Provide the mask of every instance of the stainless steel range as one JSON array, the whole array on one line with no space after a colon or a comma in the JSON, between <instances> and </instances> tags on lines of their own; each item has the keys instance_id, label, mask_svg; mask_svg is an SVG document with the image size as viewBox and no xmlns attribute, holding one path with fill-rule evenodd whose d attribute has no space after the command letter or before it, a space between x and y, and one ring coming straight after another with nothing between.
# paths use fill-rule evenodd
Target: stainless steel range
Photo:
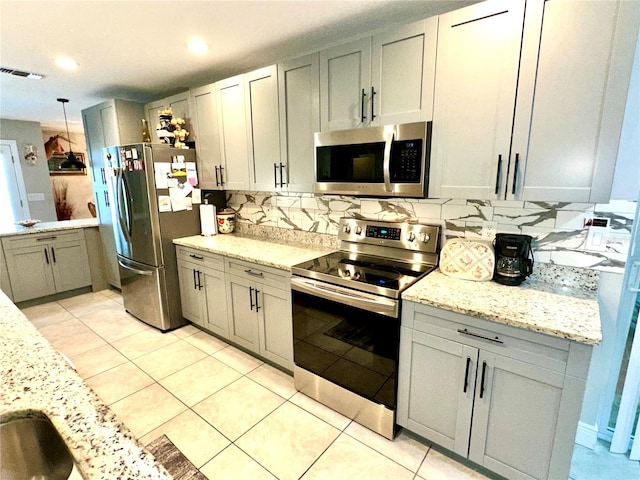
<instances>
[{"instance_id":1,"label":"stainless steel range","mask_svg":"<svg viewBox=\"0 0 640 480\"><path fill-rule=\"evenodd\" d=\"M401 292L437 267L440 238L440 226L341 218L340 225L341 250L292 267L293 324L294 336L294 382L298 390L391 440L395 434L396 384L400 326Z\"/></svg>"}]
</instances>

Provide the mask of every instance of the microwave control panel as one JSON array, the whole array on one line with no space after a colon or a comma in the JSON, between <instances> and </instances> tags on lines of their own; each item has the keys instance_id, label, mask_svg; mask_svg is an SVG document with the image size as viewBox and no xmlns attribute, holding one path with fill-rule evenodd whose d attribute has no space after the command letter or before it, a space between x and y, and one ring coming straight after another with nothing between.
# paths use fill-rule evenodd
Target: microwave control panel
<instances>
[{"instance_id":1,"label":"microwave control panel","mask_svg":"<svg viewBox=\"0 0 640 480\"><path fill-rule=\"evenodd\" d=\"M396 183L419 183L422 178L422 171L423 143L421 139L411 140L394 141L391 148L390 171L391 182Z\"/></svg>"}]
</instances>

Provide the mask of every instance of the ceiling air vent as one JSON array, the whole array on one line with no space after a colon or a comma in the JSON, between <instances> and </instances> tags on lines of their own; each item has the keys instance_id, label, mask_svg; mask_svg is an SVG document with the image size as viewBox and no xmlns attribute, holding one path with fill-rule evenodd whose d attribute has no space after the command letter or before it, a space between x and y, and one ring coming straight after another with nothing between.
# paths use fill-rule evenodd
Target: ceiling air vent
<instances>
[{"instance_id":1,"label":"ceiling air vent","mask_svg":"<svg viewBox=\"0 0 640 480\"><path fill-rule=\"evenodd\" d=\"M5 67L0 67L0 72L20 77L26 78L30 78L39 80L45 77L45 75L37 73L24 71Z\"/></svg>"}]
</instances>

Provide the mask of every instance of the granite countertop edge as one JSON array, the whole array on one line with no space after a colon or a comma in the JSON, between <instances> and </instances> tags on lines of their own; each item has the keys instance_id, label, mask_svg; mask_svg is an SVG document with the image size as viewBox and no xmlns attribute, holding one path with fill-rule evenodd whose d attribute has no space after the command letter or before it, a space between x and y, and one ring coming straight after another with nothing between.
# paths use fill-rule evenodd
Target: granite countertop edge
<instances>
[{"instance_id":1,"label":"granite countertop edge","mask_svg":"<svg viewBox=\"0 0 640 480\"><path fill-rule=\"evenodd\" d=\"M79 219L62 221L46 222L39 223L32 227L24 227L17 225L6 226L0 227L0 237L16 236L21 235L26 235L49 232L83 228L100 227L97 218L91 218L89 219Z\"/></svg>"},{"instance_id":2,"label":"granite countertop edge","mask_svg":"<svg viewBox=\"0 0 640 480\"><path fill-rule=\"evenodd\" d=\"M87 480L121 478L130 478L154 480L167 480L172 477L139 442L129 430L44 337L36 329L4 293L0 291L0 327L3 333L3 341L0 350L0 374L3 387L0 396L0 413L4 421L44 414L56 428L67 445L81 475Z\"/></svg>"}]
</instances>

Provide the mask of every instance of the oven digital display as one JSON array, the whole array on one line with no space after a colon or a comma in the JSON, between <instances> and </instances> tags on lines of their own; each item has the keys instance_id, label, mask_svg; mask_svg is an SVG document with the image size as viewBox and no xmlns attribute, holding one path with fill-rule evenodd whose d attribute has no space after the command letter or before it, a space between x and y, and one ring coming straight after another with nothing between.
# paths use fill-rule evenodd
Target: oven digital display
<instances>
[{"instance_id":1,"label":"oven digital display","mask_svg":"<svg viewBox=\"0 0 640 480\"><path fill-rule=\"evenodd\" d=\"M383 239L394 240L401 240L401 229L393 227L386 227L374 226L368 225L366 229L366 237L371 238Z\"/></svg>"}]
</instances>

